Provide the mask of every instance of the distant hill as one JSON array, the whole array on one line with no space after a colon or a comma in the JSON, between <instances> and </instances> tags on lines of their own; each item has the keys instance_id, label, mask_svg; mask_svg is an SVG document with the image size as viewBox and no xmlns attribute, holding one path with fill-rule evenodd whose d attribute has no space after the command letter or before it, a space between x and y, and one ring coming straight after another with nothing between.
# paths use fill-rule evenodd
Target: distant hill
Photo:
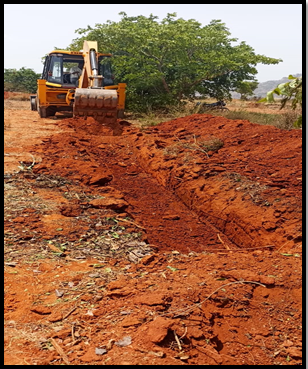
<instances>
[{"instance_id":1,"label":"distant hill","mask_svg":"<svg viewBox=\"0 0 308 369\"><path fill-rule=\"evenodd\" d=\"M278 86L279 84L284 83L290 81L288 78L289 77L284 77L279 80L272 80L260 83L259 84L257 88L254 91L255 96L262 98L262 97L266 97L267 92L268 92L272 90ZM232 98L237 99L239 99L241 95L235 92L232 92ZM293 74L294 77L300 77L303 75L301 74Z\"/></svg>"}]
</instances>

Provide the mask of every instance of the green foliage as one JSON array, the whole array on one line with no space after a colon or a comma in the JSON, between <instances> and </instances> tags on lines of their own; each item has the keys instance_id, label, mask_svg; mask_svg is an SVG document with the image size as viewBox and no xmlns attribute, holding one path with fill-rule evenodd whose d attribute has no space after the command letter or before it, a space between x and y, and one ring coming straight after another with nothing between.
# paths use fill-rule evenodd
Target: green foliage
<instances>
[{"instance_id":1,"label":"green foliage","mask_svg":"<svg viewBox=\"0 0 308 369\"><path fill-rule=\"evenodd\" d=\"M241 93L241 100L247 100L248 97L254 95L254 93L253 91L257 88L259 83L256 81L242 81L238 83L238 88L234 91L239 93L240 95Z\"/></svg>"},{"instance_id":2,"label":"green foliage","mask_svg":"<svg viewBox=\"0 0 308 369\"><path fill-rule=\"evenodd\" d=\"M109 21L105 24L96 24L94 28L89 27L75 31L81 36L73 41L69 48L75 50L81 50L84 40L97 40L100 52L109 52L113 54L113 70L117 81L127 83L127 93L126 108L132 111L139 112L155 110L172 106L178 106L183 99L193 99L197 91L203 96L213 97L219 100L231 100L230 91L234 91L238 86L239 82L246 80L253 80L257 73L256 64L277 64L283 60L255 54L253 49L244 42L234 46L238 39L231 38L228 29L220 20L213 20L206 26L202 27L200 23L193 19L185 20L181 18L176 19L176 13L168 14L161 22L157 21L158 17L151 14L149 17L141 16L128 17L125 12L121 12L122 19L118 22Z\"/></svg>"},{"instance_id":3,"label":"green foliage","mask_svg":"<svg viewBox=\"0 0 308 369\"><path fill-rule=\"evenodd\" d=\"M280 84L273 90L268 92L266 97L258 101L261 102L270 102L268 103L274 102L274 94L282 96L280 109L283 109L288 101L291 101L291 107L294 111L298 106L302 109L302 77L295 77L291 75L287 78L292 81ZM302 114L295 120L294 125L296 127L302 127Z\"/></svg>"},{"instance_id":4,"label":"green foliage","mask_svg":"<svg viewBox=\"0 0 308 369\"><path fill-rule=\"evenodd\" d=\"M296 112L292 111L288 111L284 114L272 114L255 112L251 112L244 110L236 110L234 111L230 111L226 112L224 116L229 119L236 120L247 120L253 123L264 125L271 125L276 127L280 129L284 129L289 130L294 128L294 122L297 116ZM212 115L217 115L220 113L215 112L211 112Z\"/></svg>"},{"instance_id":5,"label":"green foliage","mask_svg":"<svg viewBox=\"0 0 308 369\"><path fill-rule=\"evenodd\" d=\"M37 79L40 78L40 74L35 73L32 69L24 68L24 67L19 70L13 69L4 69L4 90L7 91L21 92L30 93L35 93L37 89Z\"/></svg>"}]
</instances>

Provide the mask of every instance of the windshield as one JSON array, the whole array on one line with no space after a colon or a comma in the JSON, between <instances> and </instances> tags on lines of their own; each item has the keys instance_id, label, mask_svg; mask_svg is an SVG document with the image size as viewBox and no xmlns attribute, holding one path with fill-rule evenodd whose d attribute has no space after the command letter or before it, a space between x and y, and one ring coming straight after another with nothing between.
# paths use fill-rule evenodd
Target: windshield
<instances>
[{"instance_id":1,"label":"windshield","mask_svg":"<svg viewBox=\"0 0 308 369\"><path fill-rule=\"evenodd\" d=\"M100 58L99 63L99 74L103 76L103 86L107 86L114 85L114 76L112 73L111 62L111 58L106 56L104 56Z\"/></svg>"},{"instance_id":2,"label":"windshield","mask_svg":"<svg viewBox=\"0 0 308 369\"><path fill-rule=\"evenodd\" d=\"M48 82L61 84L62 82L62 57L58 56L53 56L51 59L50 65L49 66L47 80Z\"/></svg>"}]
</instances>

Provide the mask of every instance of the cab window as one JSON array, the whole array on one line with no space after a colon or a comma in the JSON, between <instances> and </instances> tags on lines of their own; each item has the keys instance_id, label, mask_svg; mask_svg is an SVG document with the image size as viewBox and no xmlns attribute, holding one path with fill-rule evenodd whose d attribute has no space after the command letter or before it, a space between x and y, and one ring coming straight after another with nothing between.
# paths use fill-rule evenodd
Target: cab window
<instances>
[{"instance_id":1,"label":"cab window","mask_svg":"<svg viewBox=\"0 0 308 369\"><path fill-rule=\"evenodd\" d=\"M102 86L107 86L114 85L114 75L112 74L112 70L111 66L110 57L103 57L99 62L99 74L103 76L104 77L103 80Z\"/></svg>"},{"instance_id":2,"label":"cab window","mask_svg":"<svg viewBox=\"0 0 308 369\"><path fill-rule=\"evenodd\" d=\"M47 80L48 82L61 84L62 82L62 57L54 56L51 59L48 72Z\"/></svg>"}]
</instances>

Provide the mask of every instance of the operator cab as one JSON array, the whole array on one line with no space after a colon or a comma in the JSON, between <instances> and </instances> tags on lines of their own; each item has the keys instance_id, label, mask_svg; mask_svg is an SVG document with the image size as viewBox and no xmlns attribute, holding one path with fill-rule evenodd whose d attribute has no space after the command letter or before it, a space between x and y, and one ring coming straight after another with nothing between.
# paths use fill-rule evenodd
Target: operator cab
<instances>
[{"instance_id":1,"label":"operator cab","mask_svg":"<svg viewBox=\"0 0 308 369\"><path fill-rule=\"evenodd\" d=\"M48 55L47 54L44 64L43 72L41 78L44 79L51 84L61 85L61 87L68 88L74 88L78 87L78 81L80 77L81 73L77 72L78 68L82 71L84 64L84 60L82 55L75 55L60 53L52 53ZM104 77L102 83L102 87L106 86L110 86L115 84L114 77L112 73L110 60L110 56L99 56L98 65L99 69L98 73ZM52 85L48 86L53 87Z\"/></svg>"}]
</instances>

